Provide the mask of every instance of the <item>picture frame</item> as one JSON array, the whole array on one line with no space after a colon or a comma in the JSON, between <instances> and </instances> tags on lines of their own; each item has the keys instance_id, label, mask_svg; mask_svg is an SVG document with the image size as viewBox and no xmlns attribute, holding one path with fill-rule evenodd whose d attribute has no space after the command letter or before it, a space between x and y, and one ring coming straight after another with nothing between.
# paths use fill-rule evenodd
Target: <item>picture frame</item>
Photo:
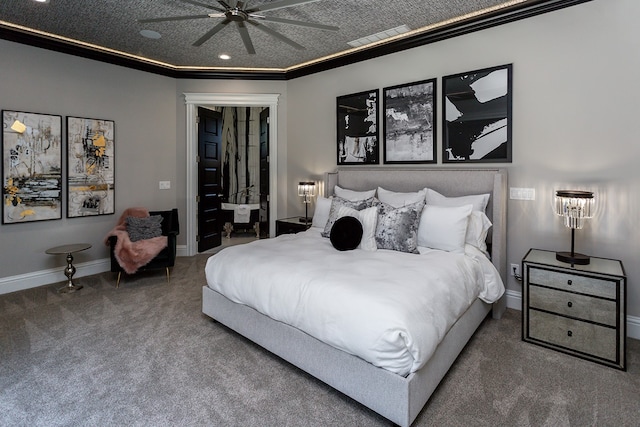
<instances>
[{"instance_id":1,"label":"picture frame","mask_svg":"<svg viewBox=\"0 0 640 427\"><path fill-rule=\"evenodd\" d=\"M67 218L115 214L115 122L111 120L86 118L67 116Z\"/></svg>"},{"instance_id":2,"label":"picture frame","mask_svg":"<svg viewBox=\"0 0 640 427\"><path fill-rule=\"evenodd\" d=\"M379 164L379 150L378 105L379 88L337 97L337 165L346 165Z\"/></svg>"},{"instance_id":3,"label":"picture frame","mask_svg":"<svg viewBox=\"0 0 640 427\"><path fill-rule=\"evenodd\" d=\"M443 163L480 162L512 162L512 63L443 77L442 101L443 115L443 140L442 159Z\"/></svg>"},{"instance_id":4,"label":"picture frame","mask_svg":"<svg viewBox=\"0 0 640 427\"><path fill-rule=\"evenodd\" d=\"M10 224L62 219L62 117L58 115L25 112L10 110L2 110L2 178L2 224Z\"/></svg>"},{"instance_id":5,"label":"picture frame","mask_svg":"<svg viewBox=\"0 0 640 427\"><path fill-rule=\"evenodd\" d=\"M436 118L436 98L437 80L435 78L383 88L384 117L383 160L385 164L414 164L437 163L436 150L437 123Z\"/></svg>"}]
</instances>

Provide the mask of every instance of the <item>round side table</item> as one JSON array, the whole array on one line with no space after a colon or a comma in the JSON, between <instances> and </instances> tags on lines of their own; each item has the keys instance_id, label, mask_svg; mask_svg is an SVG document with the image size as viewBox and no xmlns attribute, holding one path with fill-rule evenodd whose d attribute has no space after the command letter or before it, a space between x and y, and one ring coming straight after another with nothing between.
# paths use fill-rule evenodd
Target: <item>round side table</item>
<instances>
[{"instance_id":1,"label":"round side table","mask_svg":"<svg viewBox=\"0 0 640 427\"><path fill-rule=\"evenodd\" d=\"M78 284L74 284L72 280L74 273L75 275L76 269L72 264L73 258L73 254L91 248L93 245L86 243L79 243L75 244L70 244L54 247L46 250L45 253L55 255L66 254L67 265L64 271L64 273L67 278L67 285L58 289L58 292L63 293L70 293L80 289L84 286Z\"/></svg>"}]
</instances>

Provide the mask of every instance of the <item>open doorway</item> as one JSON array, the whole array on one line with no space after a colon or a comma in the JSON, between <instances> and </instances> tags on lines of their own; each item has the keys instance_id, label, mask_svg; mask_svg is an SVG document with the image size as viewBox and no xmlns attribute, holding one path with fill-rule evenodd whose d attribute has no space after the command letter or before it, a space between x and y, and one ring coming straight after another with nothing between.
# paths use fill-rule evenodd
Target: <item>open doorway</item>
<instances>
[{"instance_id":1,"label":"open doorway","mask_svg":"<svg viewBox=\"0 0 640 427\"><path fill-rule=\"evenodd\" d=\"M229 106L208 108L198 107L198 210L197 231L198 252L208 251L224 244L229 245L239 241L245 242L260 238L269 238L268 220L269 216L269 156L268 152L269 140L269 107Z\"/></svg>"},{"instance_id":2,"label":"open doorway","mask_svg":"<svg viewBox=\"0 0 640 427\"><path fill-rule=\"evenodd\" d=\"M215 94L197 93L195 94L185 94L186 111L187 151L186 161L187 165L186 218L186 255L191 256L197 253L197 246L196 236L198 232L198 205L196 199L198 192L198 166L197 162L198 138L198 129L196 120L198 107L212 108L218 106L228 106L249 107L253 106L268 107L269 115L268 137L269 141L268 152L268 187L269 199L264 201L271 215L267 222L267 227L271 236L275 235L275 220L277 193L277 112L278 94Z\"/></svg>"}]
</instances>

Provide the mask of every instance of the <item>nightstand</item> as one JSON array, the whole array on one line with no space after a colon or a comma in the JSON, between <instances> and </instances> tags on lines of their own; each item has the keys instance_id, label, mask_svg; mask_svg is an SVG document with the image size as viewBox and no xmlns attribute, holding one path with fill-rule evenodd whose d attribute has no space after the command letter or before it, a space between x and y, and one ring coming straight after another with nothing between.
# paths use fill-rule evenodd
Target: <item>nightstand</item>
<instances>
[{"instance_id":1,"label":"nightstand","mask_svg":"<svg viewBox=\"0 0 640 427\"><path fill-rule=\"evenodd\" d=\"M283 234L294 234L299 232L304 231L311 227L311 220L307 223L301 221L301 217L293 217L291 218L287 218L276 220L276 236Z\"/></svg>"},{"instance_id":2,"label":"nightstand","mask_svg":"<svg viewBox=\"0 0 640 427\"><path fill-rule=\"evenodd\" d=\"M522 261L523 279L522 308L522 340L626 371L626 279L622 262L617 260L592 257L589 265L573 265L557 261L554 252L535 249L531 249Z\"/></svg>"}]
</instances>

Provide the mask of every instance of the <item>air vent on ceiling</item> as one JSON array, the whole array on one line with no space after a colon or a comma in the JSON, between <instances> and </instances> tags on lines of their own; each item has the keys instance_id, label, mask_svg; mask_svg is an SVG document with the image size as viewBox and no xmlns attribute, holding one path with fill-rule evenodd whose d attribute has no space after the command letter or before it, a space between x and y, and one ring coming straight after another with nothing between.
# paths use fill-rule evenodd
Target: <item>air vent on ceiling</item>
<instances>
[{"instance_id":1,"label":"air vent on ceiling","mask_svg":"<svg viewBox=\"0 0 640 427\"><path fill-rule=\"evenodd\" d=\"M403 25L371 35L360 38L356 40L351 41L346 43L353 47L358 47L366 45L386 39L409 32L410 28L406 25Z\"/></svg>"}]
</instances>

